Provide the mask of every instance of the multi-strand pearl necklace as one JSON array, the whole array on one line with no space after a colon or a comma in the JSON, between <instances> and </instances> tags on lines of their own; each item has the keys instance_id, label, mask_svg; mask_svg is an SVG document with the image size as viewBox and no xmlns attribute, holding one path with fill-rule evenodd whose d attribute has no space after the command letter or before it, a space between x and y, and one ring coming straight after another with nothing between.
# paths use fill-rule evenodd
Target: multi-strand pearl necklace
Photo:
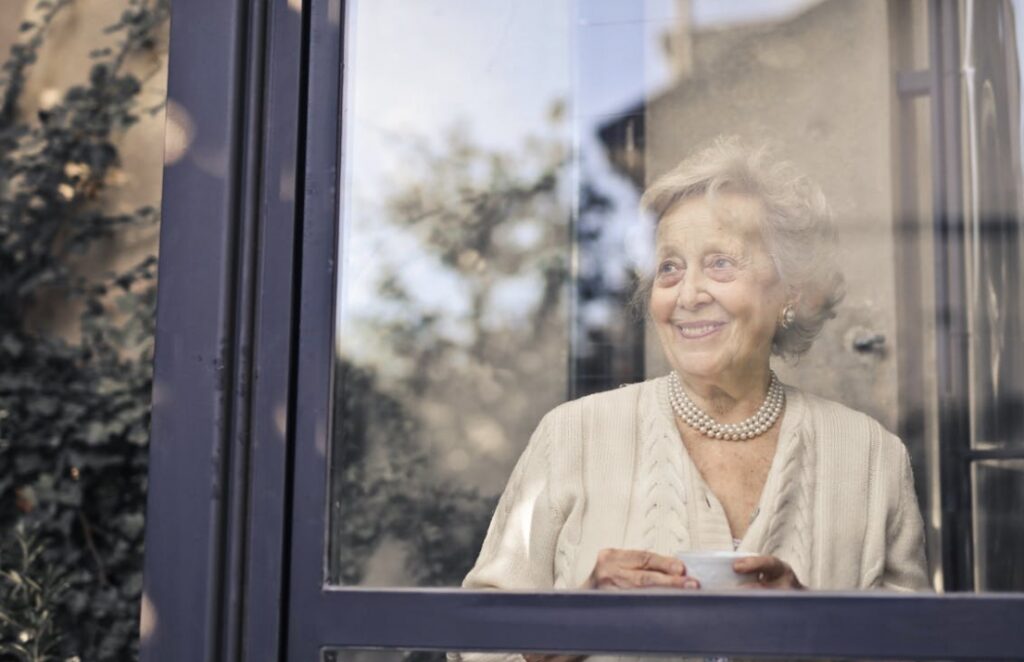
<instances>
[{"instance_id":1,"label":"multi-strand pearl necklace","mask_svg":"<svg viewBox=\"0 0 1024 662\"><path fill-rule=\"evenodd\" d=\"M774 425L783 410L785 402L785 395L783 387L773 371L770 371L770 382L764 402L753 416L741 422L733 424L718 423L697 406L685 392L676 373L672 372L670 376L669 400L675 413L685 423L705 436L716 439L735 441L752 439L763 434Z\"/></svg>"}]
</instances>

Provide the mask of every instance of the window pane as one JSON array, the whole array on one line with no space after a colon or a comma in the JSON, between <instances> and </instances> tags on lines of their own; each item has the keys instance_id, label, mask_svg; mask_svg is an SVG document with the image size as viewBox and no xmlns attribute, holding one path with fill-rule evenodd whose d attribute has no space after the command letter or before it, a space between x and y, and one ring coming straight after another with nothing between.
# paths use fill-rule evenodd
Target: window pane
<instances>
[{"instance_id":1,"label":"window pane","mask_svg":"<svg viewBox=\"0 0 1024 662\"><path fill-rule=\"evenodd\" d=\"M509 662L516 659L517 653L492 652L488 653L462 652L448 654L436 651L376 650L362 650L335 648L323 649L321 662L445 662L450 659L468 662ZM617 654L613 656L588 655L585 659L596 662L600 660L618 660L624 662L629 659L646 660L650 661L672 659L683 662L684 658L680 656L673 657L648 655L629 655ZM708 662L727 662L730 658L723 656L702 656L698 658L689 658ZM825 660L827 658L800 658L809 662L814 662L818 659ZM759 657L758 659L768 662L776 658ZM887 658L892 662L900 662L894 658Z\"/></svg>"},{"instance_id":2,"label":"window pane","mask_svg":"<svg viewBox=\"0 0 1024 662\"><path fill-rule=\"evenodd\" d=\"M1024 509L1024 460L975 462L973 474L975 498L974 524L975 530L976 582L979 591L1024 591L1024 565L1021 561L1021 552L1024 548L1024 520L1020 517Z\"/></svg>"},{"instance_id":3,"label":"window pane","mask_svg":"<svg viewBox=\"0 0 1024 662\"><path fill-rule=\"evenodd\" d=\"M339 301L332 497L331 579L344 583L367 585L456 585L472 563L509 468L540 415L566 397L568 386L572 204L571 62L568 36L572 15L566 2L349 2L345 196Z\"/></svg>"},{"instance_id":4,"label":"window pane","mask_svg":"<svg viewBox=\"0 0 1024 662\"><path fill-rule=\"evenodd\" d=\"M971 75L966 86L970 185L973 198L967 217L967 233L971 332L970 336L974 432L971 439L976 447L1006 446L1024 448L1024 342L1024 306L1021 264L1024 235L1021 231L1024 174L1021 168L1021 138L1019 130L1023 116L1020 103L1018 35L1012 27L1015 13L1019 17L1020 3L980 3L971 7L973 38L968 40Z\"/></svg>"},{"instance_id":5,"label":"window pane","mask_svg":"<svg viewBox=\"0 0 1024 662\"><path fill-rule=\"evenodd\" d=\"M658 332L700 334L633 302L639 274L655 273L653 220L639 211L640 194L679 162L729 135L752 147L764 144L819 184L833 211L840 238L835 261L846 280L846 296L799 362L771 358L774 371L787 385L865 413L903 438L913 461L930 536L937 536L934 499L934 302L930 218L914 201L927 197L928 183L906 175L928 167L927 128L893 99L892 70L920 68L919 52L890 52L890 35L923 34L924 14L870 2L634 2L547 0L379 0L347 3L344 132L328 559L330 582L364 586L458 586L476 560L499 497L541 417L562 402L667 375L672 365ZM785 536L773 509L789 481L767 452L762 483L746 505L734 509L725 483L714 483L704 463L685 489L706 489L685 508L703 502L715 533L671 547L668 534L645 532L668 552L733 546L733 539ZM717 294L714 311L742 320L754 313L774 333L784 306L769 312L759 291L739 298L737 313ZM765 248L766 274L809 273L827 261L815 250L789 250L789 263ZM828 318L830 276L801 301ZM812 584L815 564L806 554L793 562ZM767 353L769 342L743 342L732 350ZM883 577L856 577L842 587L882 585ZM686 495L647 493L660 507ZM752 541L747 552L784 553ZM757 371L730 367L742 382ZM579 577L565 575L562 587L579 586Z\"/></svg>"}]
</instances>

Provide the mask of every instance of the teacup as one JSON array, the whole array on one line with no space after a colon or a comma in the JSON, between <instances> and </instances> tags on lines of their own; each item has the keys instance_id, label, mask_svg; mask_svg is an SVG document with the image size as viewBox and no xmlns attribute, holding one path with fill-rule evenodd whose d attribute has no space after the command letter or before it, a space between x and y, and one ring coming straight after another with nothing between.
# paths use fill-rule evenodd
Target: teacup
<instances>
[{"instance_id":1,"label":"teacup","mask_svg":"<svg viewBox=\"0 0 1024 662\"><path fill-rule=\"evenodd\" d=\"M753 577L736 573L733 569L733 563L740 558L753 557L758 554L746 552L716 551L707 552L676 552L675 557L683 561L686 567L686 574L697 579L702 589L717 590L737 589L744 584L754 582Z\"/></svg>"}]
</instances>

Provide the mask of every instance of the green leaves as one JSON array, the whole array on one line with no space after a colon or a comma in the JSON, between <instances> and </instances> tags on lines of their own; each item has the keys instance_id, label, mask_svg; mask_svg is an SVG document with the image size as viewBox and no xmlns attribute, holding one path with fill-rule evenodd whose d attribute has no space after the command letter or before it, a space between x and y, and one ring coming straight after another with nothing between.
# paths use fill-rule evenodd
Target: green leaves
<instances>
[{"instance_id":1,"label":"green leaves","mask_svg":"<svg viewBox=\"0 0 1024 662\"><path fill-rule=\"evenodd\" d=\"M130 268L88 279L77 273L72 262L125 228L152 226L160 216L151 204L126 213L110 213L105 198L106 185L121 159L116 146L122 132L136 121L140 81L123 68L127 55L152 46L154 30L167 20L166 0L122 0L126 11L99 48L92 51L93 64L89 76L35 116L16 112L29 73L54 18L73 0L37 1L34 20L21 25L22 38L0 67L0 660L116 660L136 658L143 542L156 259L149 256ZM82 312L80 336L71 342L46 333L28 320L44 318L65 305ZM32 531L30 544L12 547L22 531Z\"/></svg>"},{"instance_id":2,"label":"green leaves","mask_svg":"<svg viewBox=\"0 0 1024 662\"><path fill-rule=\"evenodd\" d=\"M42 662L55 659L54 655L62 642L61 630L56 618L62 600L66 597L68 586L67 578L59 569L44 559L44 546L38 533L34 530L27 534L25 527L16 527L0 546L0 654L5 659L14 659L29 662Z\"/></svg>"}]
</instances>

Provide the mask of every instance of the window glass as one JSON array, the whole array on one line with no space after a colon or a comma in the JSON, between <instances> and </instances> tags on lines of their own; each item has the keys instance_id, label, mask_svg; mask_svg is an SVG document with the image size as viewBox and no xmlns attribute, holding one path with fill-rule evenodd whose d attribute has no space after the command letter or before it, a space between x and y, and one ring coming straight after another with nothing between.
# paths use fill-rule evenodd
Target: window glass
<instances>
[{"instance_id":1,"label":"window glass","mask_svg":"<svg viewBox=\"0 0 1024 662\"><path fill-rule=\"evenodd\" d=\"M334 648L327 648L322 651L321 662L446 662L446 660L463 660L481 662L496 662L513 659L514 653L491 652L487 653L471 652L456 652L448 653L436 651L388 650L365 650ZM726 662L729 658L722 656L705 656L697 659ZM635 656L637 660L660 658ZM589 656L585 659L601 659L601 656ZM818 658L801 658L813 662ZM768 661L774 658L757 658ZM619 655L615 655L616 659L624 659ZM891 662L900 662L894 658ZM676 657L677 661L684 658Z\"/></svg>"},{"instance_id":2,"label":"window glass","mask_svg":"<svg viewBox=\"0 0 1024 662\"><path fill-rule=\"evenodd\" d=\"M971 374L973 417L972 443L979 448L1009 446L1024 447L1024 432L1021 403L1024 398L1024 352L1020 341L1024 330L1024 308L1021 296L1022 233L1021 226L1022 174L1020 156L1020 124L1023 117L1020 106L1017 37L1021 29L1020 6L1014 2L971 7L965 49L972 64L970 76L966 78L966 115L971 202L968 209L966 231L971 339Z\"/></svg>"},{"instance_id":3,"label":"window glass","mask_svg":"<svg viewBox=\"0 0 1024 662\"><path fill-rule=\"evenodd\" d=\"M951 179L938 180L932 123L955 122L893 85L893 72L927 69L927 4L838 1L562 0L367 0L346 3L343 139L327 563L330 583L359 586L456 586L489 562L470 587L575 588L585 585L600 547L647 549L671 557L677 552L736 551L781 559L795 581L816 588L943 588L942 498L973 470L948 453L939 415L941 327L955 317L982 333L969 351L971 386L963 392L975 443L1018 444L1010 402L1019 326L1016 206L997 224L984 201L1016 199L1015 181L993 179L955 240L966 261L950 279L971 291L971 303L952 309L935 261L951 238L933 234L932 199ZM980 485L958 503L981 551L1014 487ZM1019 164L1019 149L993 154L1011 123L991 127L985 167L1005 175L1004 163ZM999 542L1022 552L1020 530L1007 521ZM541 420L558 405L595 393L591 409L566 408ZM728 428L705 427L677 394ZM628 422L617 417L628 394L638 394ZM991 46L1004 57L1015 42ZM781 384L772 390L768 365Z\"/></svg>"},{"instance_id":4,"label":"window glass","mask_svg":"<svg viewBox=\"0 0 1024 662\"><path fill-rule=\"evenodd\" d=\"M969 345L971 445L975 450L971 473L973 518L974 579L977 590L1024 591L1024 524L1018 514L1024 501L1024 432L1021 403L1024 398L1024 353L1020 347L1024 328L1024 301L1021 296L1022 218L1021 120L1019 39L1024 29L1024 9L1018 1L971 5L965 17L964 50L969 72L965 77L966 170L968 201L965 228Z\"/></svg>"},{"instance_id":5,"label":"window glass","mask_svg":"<svg viewBox=\"0 0 1024 662\"><path fill-rule=\"evenodd\" d=\"M386 2L349 2L348 17L343 235L341 243L332 483L332 577L340 582L367 585L456 585L472 563L502 485L538 418L567 395L570 337L569 271L575 269L571 239L574 204L572 146L575 127L569 102L573 83L570 43L571 7L563 2Z\"/></svg>"},{"instance_id":6,"label":"window glass","mask_svg":"<svg viewBox=\"0 0 1024 662\"><path fill-rule=\"evenodd\" d=\"M1020 522L1020 514L1024 509L1024 460L990 460L975 463L973 472L975 491L975 524L976 586L981 591L1024 591L1024 565L1020 561L1020 550L1024 548L1024 530Z\"/></svg>"}]
</instances>

